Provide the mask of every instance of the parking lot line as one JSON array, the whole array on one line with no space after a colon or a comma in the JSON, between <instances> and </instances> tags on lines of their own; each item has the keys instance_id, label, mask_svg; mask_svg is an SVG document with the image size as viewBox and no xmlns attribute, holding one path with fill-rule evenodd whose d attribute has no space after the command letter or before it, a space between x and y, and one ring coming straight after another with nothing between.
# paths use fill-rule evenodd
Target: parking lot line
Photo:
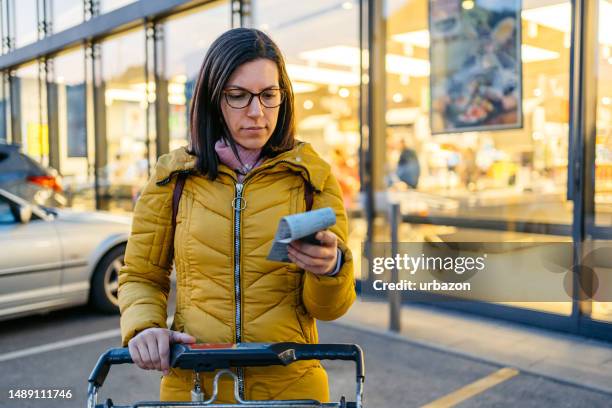
<instances>
[{"instance_id":1,"label":"parking lot line","mask_svg":"<svg viewBox=\"0 0 612 408\"><path fill-rule=\"evenodd\" d=\"M104 339L120 336L120 329L112 329L92 334L46 344L8 353L0 354L0 362L16 359L42 353L65 348L77 345L93 342Z\"/></svg>"},{"instance_id":2,"label":"parking lot line","mask_svg":"<svg viewBox=\"0 0 612 408\"><path fill-rule=\"evenodd\" d=\"M120 337L121 333L119 328L117 328L78 337L66 340L61 340L56 342L28 348L3 354L0 354L0 362L3 362L15 359L29 356L82 344L93 342L109 338ZM166 323L169 328L172 321L172 317L169 317Z\"/></svg>"},{"instance_id":3,"label":"parking lot line","mask_svg":"<svg viewBox=\"0 0 612 408\"><path fill-rule=\"evenodd\" d=\"M521 372L517 369L505 367L487 376L465 386L445 396L423 406L420 408L447 408L452 407L481 393L519 374Z\"/></svg>"}]
</instances>

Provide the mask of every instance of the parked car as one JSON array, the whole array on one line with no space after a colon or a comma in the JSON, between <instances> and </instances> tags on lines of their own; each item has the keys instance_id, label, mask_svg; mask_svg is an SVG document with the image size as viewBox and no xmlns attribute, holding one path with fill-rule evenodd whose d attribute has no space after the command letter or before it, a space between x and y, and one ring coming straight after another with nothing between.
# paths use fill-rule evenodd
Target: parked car
<instances>
[{"instance_id":1,"label":"parked car","mask_svg":"<svg viewBox=\"0 0 612 408\"><path fill-rule=\"evenodd\" d=\"M44 167L20 151L20 146L15 144L10 144L0 143L0 188L1 188L23 198L27 201L35 204L53 207L63 207L66 203L66 199L63 193L60 176L55 169Z\"/></svg>"},{"instance_id":2,"label":"parked car","mask_svg":"<svg viewBox=\"0 0 612 408\"><path fill-rule=\"evenodd\" d=\"M122 265L131 222L129 217L100 212L81 212L48 208L35 205L0 188L0 320L29 314L44 313L56 309L89 303L102 312L118 312L118 274Z\"/></svg>"}]
</instances>

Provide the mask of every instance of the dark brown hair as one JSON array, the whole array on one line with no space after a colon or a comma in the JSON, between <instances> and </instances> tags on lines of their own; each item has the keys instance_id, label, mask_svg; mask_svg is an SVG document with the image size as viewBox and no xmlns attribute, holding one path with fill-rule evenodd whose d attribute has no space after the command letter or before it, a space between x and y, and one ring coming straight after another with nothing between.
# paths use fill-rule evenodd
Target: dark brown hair
<instances>
[{"instance_id":1,"label":"dark brown hair","mask_svg":"<svg viewBox=\"0 0 612 408\"><path fill-rule=\"evenodd\" d=\"M204 58L194 92L190 108L190 153L197 156L197 169L214 181L218 174L218 158L214 148L215 143L222 138L230 145L233 151L237 152L235 143L223 118L221 107L224 87L235 70L241 65L261 58L268 59L276 63L279 77L279 85L285 94L283 101L279 108L277 124L270 138L262 150L263 157L272 157L293 148L295 128L294 119L294 97L290 81L286 69L284 59L278 47L268 35L256 29L236 28L225 32L212 43Z\"/></svg>"}]
</instances>

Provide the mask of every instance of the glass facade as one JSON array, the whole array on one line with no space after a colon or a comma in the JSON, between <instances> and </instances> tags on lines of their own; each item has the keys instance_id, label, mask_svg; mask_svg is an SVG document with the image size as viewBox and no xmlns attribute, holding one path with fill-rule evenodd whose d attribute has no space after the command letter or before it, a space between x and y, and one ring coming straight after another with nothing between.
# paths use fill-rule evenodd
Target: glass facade
<instances>
[{"instance_id":1,"label":"glass facade","mask_svg":"<svg viewBox=\"0 0 612 408\"><path fill-rule=\"evenodd\" d=\"M600 0L595 81L597 105L585 107L597 113L593 158L572 156L572 152L589 146L588 138L572 148L573 110L577 96L585 92L574 77L573 44L580 35L573 32L575 0L523 0L521 14L522 96L523 125L516 129L442 133L431 131L429 0L317 0L299 3L280 0L236 1L185 1L173 10L159 2L159 13L135 17L131 24L119 24L118 13L111 13L137 0L66 1L3 1L3 54L32 43L44 35L62 36L65 30L80 24L103 27L109 31L93 40L83 37L63 50L17 61L0 56L0 139L22 144L24 153L60 172L69 206L80 209L102 209L129 213L158 155L187 144L191 96L204 54L213 39L232 26L251 26L267 32L282 49L295 94L297 138L310 142L330 164L340 183L345 205L350 215L349 245L355 254L357 277L367 281L359 265L364 261L363 241L388 242L389 225L385 210L389 197L400 201L403 219L399 232L401 242L528 242L532 245L556 241L578 243L595 254L589 258L601 292L610 296L612 269L609 258L596 251L612 238L612 134L612 38L606 25L612 14L612 0ZM557 326L576 331L582 321L602 323L609 334L612 306L601 299L578 302L499 303L495 305L521 312L526 321L554 319L563 322ZM593 204L593 211L576 201L577 190L571 188L573 162L593 170L593 189L589 193L588 178L579 185ZM404 174L400 165L411 162L417 173ZM479 2L459 1L463 10L472 10ZM366 199L371 193L377 212L369 212ZM37 11L41 4L49 6L43 19ZM577 234L584 223L584 235Z\"/></svg>"},{"instance_id":2,"label":"glass facade","mask_svg":"<svg viewBox=\"0 0 612 408\"><path fill-rule=\"evenodd\" d=\"M14 141L22 144L24 153L48 166L49 143L46 91L44 80L45 65L41 60L18 67L11 78L12 108L12 118L17 135Z\"/></svg>"},{"instance_id":3,"label":"glass facade","mask_svg":"<svg viewBox=\"0 0 612 408\"><path fill-rule=\"evenodd\" d=\"M39 39L39 15L38 0L20 0L9 3L9 16L14 23L14 25L10 25L14 31L8 34L12 36L15 49L32 43Z\"/></svg>"},{"instance_id":4,"label":"glass facade","mask_svg":"<svg viewBox=\"0 0 612 408\"><path fill-rule=\"evenodd\" d=\"M9 98L10 96L8 75L3 72L0 75L0 141L5 143L10 142L10 100Z\"/></svg>"},{"instance_id":5,"label":"glass facade","mask_svg":"<svg viewBox=\"0 0 612 408\"><path fill-rule=\"evenodd\" d=\"M83 22L84 16L84 0L51 0L51 14L50 19L52 22L52 32L57 33L79 24Z\"/></svg>"},{"instance_id":6,"label":"glass facade","mask_svg":"<svg viewBox=\"0 0 612 408\"><path fill-rule=\"evenodd\" d=\"M567 197L569 119L570 53L568 36L571 25L570 0L546 1L528 0L522 1L522 91L523 127L518 129L433 134L431 129L430 94L430 48L428 0L395 0L388 2L386 54L386 161L384 165L385 185L401 203L402 213L411 216L414 220L460 218L474 220L470 228L442 226L416 227L400 240L456 242L478 241L489 242L512 242L528 240L535 243L563 240L572 241L569 237L513 232L512 222L533 223L542 233L551 225L571 225L573 205ZM513 305L567 315L571 314L571 303L539 303ZM477 229L480 220L508 223L508 230L494 231ZM419 170L411 173L405 170L411 160ZM551 285L559 284L551 274ZM508 287L508 291L521 289Z\"/></svg>"},{"instance_id":7,"label":"glass facade","mask_svg":"<svg viewBox=\"0 0 612 408\"><path fill-rule=\"evenodd\" d=\"M131 3L135 2L137 0L100 0L98 1L99 5L100 14L108 13L109 12L122 7Z\"/></svg>"},{"instance_id":8,"label":"glass facade","mask_svg":"<svg viewBox=\"0 0 612 408\"><path fill-rule=\"evenodd\" d=\"M71 49L53 57L49 63L48 89L49 95L49 106L54 106L54 119L50 128L57 141L58 148L57 157L52 165L62 174L64 191L69 205L74 208L91 210L95 207L94 192L93 134L87 132L87 127L85 63L85 50L80 47L75 49Z\"/></svg>"},{"instance_id":9,"label":"glass facade","mask_svg":"<svg viewBox=\"0 0 612 408\"><path fill-rule=\"evenodd\" d=\"M354 209L358 206L359 191L358 152L360 140L359 123L359 55L359 3L355 1L329 1L321 0L297 3L274 0L256 1L253 11L253 26L267 32L278 44L285 56L288 73L291 79L295 96L297 137L314 145L319 153L331 164L340 183L347 209Z\"/></svg>"},{"instance_id":10,"label":"glass facade","mask_svg":"<svg viewBox=\"0 0 612 408\"><path fill-rule=\"evenodd\" d=\"M219 1L207 6L176 15L161 22L158 27L160 42L158 73L160 80L160 93L168 103L161 104L168 109L161 111L160 120L164 119L162 125L169 138L169 146L170 150L186 145L189 137L188 120L190 102L203 58L210 44L223 32L230 28L231 18L229 3L225 1ZM189 37L197 39L194 41L183 41Z\"/></svg>"},{"instance_id":11,"label":"glass facade","mask_svg":"<svg viewBox=\"0 0 612 408\"><path fill-rule=\"evenodd\" d=\"M597 79L597 102L595 152L594 188L594 198L595 226L606 229L612 227L612 28L609 23L612 16L612 0L600 0L598 4L599 8L598 40L599 50L596 66L598 72ZM601 293L612 293L612 263L608 252L598 247L609 248L611 237L607 241L597 240L592 244L595 258L592 268L595 272L596 282ZM596 299L588 308L593 319L612 322L612 302L598 301Z\"/></svg>"},{"instance_id":12,"label":"glass facade","mask_svg":"<svg viewBox=\"0 0 612 408\"><path fill-rule=\"evenodd\" d=\"M103 148L96 152L99 158L98 178L102 189L103 209L131 211L139 190L147 180L149 172L149 151L150 145L146 130L148 101L147 96L147 82L145 76L145 31L141 28L127 33L123 33L103 41L100 45L97 57L100 70L100 80L97 85L100 95L104 95L104 105L98 108L104 111L103 117L104 129L99 135L104 142L98 145Z\"/></svg>"}]
</instances>

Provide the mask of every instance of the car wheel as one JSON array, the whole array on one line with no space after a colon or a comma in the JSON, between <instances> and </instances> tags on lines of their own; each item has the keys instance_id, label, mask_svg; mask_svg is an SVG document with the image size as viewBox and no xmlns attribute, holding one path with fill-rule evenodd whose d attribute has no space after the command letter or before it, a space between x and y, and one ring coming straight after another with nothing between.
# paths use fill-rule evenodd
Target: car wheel
<instances>
[{"instance_id":1,"label":"car wheel","mask_svg":"<svg viewBox=\"0 0 612 408\"><path fill-rule=\"evenodd\" d=\"M115 313L119 311L117 294L118 292L118 279L120 270L124 263L125 245L121 245L113 249L104 256L96 267L92 280L90 296L91 304L98 310L107 313Z\"/></svg>"}]
</instances>

